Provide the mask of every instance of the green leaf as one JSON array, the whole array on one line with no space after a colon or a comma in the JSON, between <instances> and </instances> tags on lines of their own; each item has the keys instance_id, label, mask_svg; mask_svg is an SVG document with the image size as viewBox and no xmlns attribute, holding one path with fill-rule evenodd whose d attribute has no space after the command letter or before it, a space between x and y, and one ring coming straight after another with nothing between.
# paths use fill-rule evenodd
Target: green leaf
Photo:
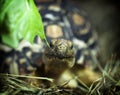
<instances>
[{"instance_id":1,"label":"green leaf","mask_svg":"<svg viewBox=\"0 0 120 95\"><path fill-rule=\"evenodd\" d=\"M44 35L44 30L42 22L41 17L33 0L0 0L0 35L2 39L2 42L14 48L16 48L21 40L24 39L28 40L29 42L33 43L35 35L39 35L41 39L45 39L46 41L45 33Z\"/></svg>"}]
</instances>

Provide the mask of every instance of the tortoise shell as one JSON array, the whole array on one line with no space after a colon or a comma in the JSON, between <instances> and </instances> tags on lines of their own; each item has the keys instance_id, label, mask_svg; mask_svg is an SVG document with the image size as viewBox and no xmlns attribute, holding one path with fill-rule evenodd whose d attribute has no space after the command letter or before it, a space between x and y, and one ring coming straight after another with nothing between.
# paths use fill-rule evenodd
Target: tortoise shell
<instances>
[{"instance_id":1,"label":"tortoise shell","mask_svg":"<svg viewBox=\"0 0 120 95\"><path fill-rule=\"evenodd\" d=\"M78 64L85 65L86 61L91 61L91 63L94 63L92 58L90 52L95 56L97 55L98 47L97 41L97 37L95 29L93 29L92 24L89 19L88 15L87 14L83 9L78 9L80 8L71 5L70 6L68 2L66 7L65 5L64 8L59 4L53 4L47 5L47 8L44 4L40 5L39 6L39 7L42 6L40 10L40 13L42 16L43 23L45 28L45 32L48 42L52 41L50 40L52 39L56 39L63 38L69 40L71 40L73 42L76 53L75 57L77 65Z\"/></svg>"}]
</instances>

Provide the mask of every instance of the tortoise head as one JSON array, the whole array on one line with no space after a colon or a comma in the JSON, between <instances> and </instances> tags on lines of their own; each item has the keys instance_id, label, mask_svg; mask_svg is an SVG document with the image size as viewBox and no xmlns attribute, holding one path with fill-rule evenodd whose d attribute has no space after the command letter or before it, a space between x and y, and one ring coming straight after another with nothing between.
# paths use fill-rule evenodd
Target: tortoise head
<instances>
[{"instance_id":1,"label":"tortoise head","mask_svg":"<svg viewBox=\"0 0 120 95\"><path fill-rule=\"evenodd\" d=\"M45 52L44 50L43 61L44 62L46 69L46 71L50 71L48 72L52 71L52 73L56 72L60 72L58 73L62 72L67 69L72 67L74 65L75 59L75 53L74 51L72 42L68 40L64 39L53 39L52 41L51 39L50 46L51 47L46 47Z\"/></svg>"}]
</instances>

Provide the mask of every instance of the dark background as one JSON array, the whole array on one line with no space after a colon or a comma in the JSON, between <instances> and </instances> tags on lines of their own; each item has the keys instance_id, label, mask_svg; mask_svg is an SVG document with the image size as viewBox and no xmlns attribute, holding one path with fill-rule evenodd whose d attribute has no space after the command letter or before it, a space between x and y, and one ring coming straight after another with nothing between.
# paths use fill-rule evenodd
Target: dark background
<instances>
[{"instance_id":1,"label":"dark background","mask_svg":"<svg viewBox=\"0 0 120 95\"><path fill-rule=\"evenodd\" d=\"M111 57L112 55L116 56L116 58L120 59L120 5L119 0L71 0L72 2L73 3L82 8L88 13L89 17L93 24L94 28L96 28L98 34L99 40L99 44L101 48L101 51L103 58L107 59Z\"/></svg>"}]
</instances>

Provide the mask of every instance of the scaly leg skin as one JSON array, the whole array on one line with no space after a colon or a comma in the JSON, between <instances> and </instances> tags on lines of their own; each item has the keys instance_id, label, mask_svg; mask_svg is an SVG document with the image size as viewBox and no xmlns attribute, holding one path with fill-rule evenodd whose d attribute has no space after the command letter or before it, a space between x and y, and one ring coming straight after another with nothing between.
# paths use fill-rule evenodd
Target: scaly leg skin
<instances>
[{"instance_id":1,"label":"scaly leg skin","mask_svg":"<svg viewBox=\"0 0 120 95\"><path fill-rule=\"evenodd\" d=\"M75 64L73 68L72 67L71 72L74 72L74 76L75 76L77 81L80 83L82 82L88 86L91 86L91 84L101 77L101 74L97 72L96 72L92 69L91 69L89 65L84 67L79 65L80 64Z\"/></svg>"}]
</instances>

